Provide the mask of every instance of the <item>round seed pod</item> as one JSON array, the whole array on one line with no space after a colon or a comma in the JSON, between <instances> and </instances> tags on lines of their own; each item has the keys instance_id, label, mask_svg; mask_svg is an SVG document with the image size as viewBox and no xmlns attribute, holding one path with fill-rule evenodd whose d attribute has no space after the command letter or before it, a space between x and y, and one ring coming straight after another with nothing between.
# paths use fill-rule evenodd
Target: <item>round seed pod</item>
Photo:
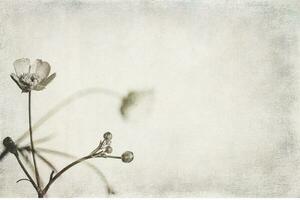
<instances>
[{"instance_id":1,"label":"round seed pod","mask_svg":"<svg viewBox=\"0 0 300 200\"><path fill-rule=\"evenodd\" d=\"M127 152L124 152L121 156L122 161L125 163L129 163L134 159L134 155L133 152L129 151L125 151Z\"/></svg>"},{"instance_id":2,"label":"round seed pod","mask_svg":"<svg viewBox=\"0 0 300 200\"><path fill-rule=\"evenodd\" d=\"M109 142L112 138L112 134L110 132L106 132L103 136L103 137L105 140L109 140Z\"/></svg>"},{"instance_id":3,"label":"round seed pod","mask_svg":"<svg viewBox=\"0 0 300 200\"><path fill-rule=\"evenodd\" d=\"M9 152L13 154L18 155L17 148L16 144L15 143L12 139L13 138L7 137L3 140L3 144Z\"/></svg>"},{"instance_id":4,"label":"round seed pod","mask_svg":"<svg viewBox=\"0 0 300 200\"><path fill-rule=\"evenodd\" d=\"M112 153L113 149L111 146L107 146L105 149L105 153L109 154Z\"/></svg>"}]
</instances>

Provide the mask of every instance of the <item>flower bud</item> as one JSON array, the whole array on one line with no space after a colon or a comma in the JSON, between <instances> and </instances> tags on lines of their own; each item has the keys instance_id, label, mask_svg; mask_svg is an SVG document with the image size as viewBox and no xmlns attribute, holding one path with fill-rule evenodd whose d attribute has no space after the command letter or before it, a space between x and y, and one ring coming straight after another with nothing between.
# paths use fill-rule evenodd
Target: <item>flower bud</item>
<instances>
[{"instance_id":1,"label":"flower bud","mask_svg":"<svg viewBox=\"0 0 300 200\"><path fill-rule=\"evenodd\" d=\"M122 161L126 163L130 163L134 158L134 156L133 152L129 151L125 151L127 152L124 152L121 156Z\"/></svg>"},{"instance_id":2,"label":"flower bud","mask_svg":"<svg viewBox=\"0 0 300 200\"><path fill-rule=\"evenodd\" d=\"M111 146L107 146L105 150L105 153L109 154L112 153L113 149Z\"/></svg>"},{"instance_id":3,"label":"flower bud","mask_svg":"<svg viewBox=\"0 0 300 200\"><path fill-rule=\"evenodd\" d=\"M110 132L106 132L103 136L105 140L111 140L112 138L112 134Z\"/></svg>"},{"instance_id":4,"label":"flower bud","mask_svg":"<svg viewBox=\"0 0 300 200\"><path fill-rule=\"evenodd\" d=\"M3 141L3 144L9 152L15 155L18 155L17 148L16 144L15 143L10 137L6 137Z\"/></svg>"}]
</instances>

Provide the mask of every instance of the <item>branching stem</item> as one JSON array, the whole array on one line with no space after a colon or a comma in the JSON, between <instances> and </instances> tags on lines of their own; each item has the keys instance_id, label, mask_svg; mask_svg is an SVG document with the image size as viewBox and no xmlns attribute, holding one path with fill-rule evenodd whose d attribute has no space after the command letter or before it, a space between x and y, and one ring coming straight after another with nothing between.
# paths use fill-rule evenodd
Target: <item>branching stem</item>
<instances>
[{"instance_id":1,"label":"branching stem","mask_svg":"<svg viewBox=\"0 0 300 200\"><path fill-rule=\"evenodd\" d=\"M52 183L54 183L56 179L62 175L63 173L73 166L83 161L93 158L92 154L87 156L83 157L75 161L68 165L58 172L55 176L51 177L48 183L45 187L42 192L42 194L46 194L48 190Z\"/></svg>"},{"instance_id":2,"label":"branching stem","mask_svg":"<svg viewBox=\"0 0 300 200\"><path fill-rule=\"evenodd\" d=\"M43 195L47 193L48 190L52 183L54 183L57 178L58 178L65 172L69 169L77 164L78 164L89 159L98 157L107 158L121 159L121 157L117 156L111 156L95 153L97 154L91 154L87 156L85 156L71 163L58 172L55 176L51 177L53 176L51 175L48 183L45 187L42 192Z\"/></svg>"},{"instance_id":3,"label":"branching stem","mask_svg":"<svg viewBox=\"0 0 300 200\"><path fill-rule=\"evenodd\" d=\"M18 155L15 155L16 158L23 171L26 175L29 180L30 181L37 192L40 197L40 192L41 194L40 190L30 175L24 166Z\"/></svg>"}]
</instances>

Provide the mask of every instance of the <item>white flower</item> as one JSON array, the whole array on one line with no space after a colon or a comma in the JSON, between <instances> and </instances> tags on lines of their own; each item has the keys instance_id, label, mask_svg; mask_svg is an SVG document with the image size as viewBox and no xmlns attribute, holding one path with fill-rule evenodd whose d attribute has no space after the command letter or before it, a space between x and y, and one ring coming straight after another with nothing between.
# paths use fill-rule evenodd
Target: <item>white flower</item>
<instances>
[{"instance_id":1,"label":"white flower","mask_svg":"<svg viewBox=\"0 0 300 200\"><path fill-rule=\"evenodd\" d=\"M10 75L11 77L23 92L28 92L32 90L34 90L38 91L42 90L55 78L56 74L57 73L53 73L53 74L49 76L51 68L51 67L48 62L45 62L39 59L36 59L34 63L30 64L30 59L26 58L22 58L17 60L13 63L15 71L15 74L13 73Z\"/></svg>"}]
</instances>

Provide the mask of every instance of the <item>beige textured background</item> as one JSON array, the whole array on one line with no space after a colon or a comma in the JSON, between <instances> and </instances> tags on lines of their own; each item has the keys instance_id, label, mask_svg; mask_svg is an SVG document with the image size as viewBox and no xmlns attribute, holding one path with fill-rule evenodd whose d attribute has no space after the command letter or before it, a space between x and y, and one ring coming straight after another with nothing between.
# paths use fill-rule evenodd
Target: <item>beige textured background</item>
<instances>
[{"instance_id":1,"label":"beige textured background","mask_svg":"<svg viewBox=\"0 0 300 200\"><path fill-rule=\"evenodd\" d=\"M51 134L57 135L54 139L41 145L81 156L91 151L97 144L103 132L110 130L114 135L113 142L114 154L118 155L127 150L135 151L135 161L128 165L116 160L97 160L91 161L102 170L120 197L147 197L151 196L176 197L186 196L235 197L275 197L299 196L300 181L299 166L299 68L300 4L296 1L127 1L32 1L0 0L0 138L9 135L17 139L27 128L27 96L21 93L8 75L14 70L12 64L15 59L26 57L33 59L40 58L49 62L58 76L45 91L33 93L33 121L35 122L53 106L65 97L81 89L94 86L112 89L124 95L131 89L154 89L154 97L150 112L142 112L133 120L123 121L118 112L119 100L102 95L90 95L69 105L35 132L36 138ZM105 191L102 182L91 170L83 166L79 166L70 171L49 190L49 197L90 197L105 196ZM35 195L31 186L26 182L14 183L18 179L24 177L13 156L8 156L0 164L0 197L29 197ZM54 157L50 157L60 168L70 161ZM50 171L43 166L42 175L47 181Z\"/></svg>"}]
</instances>

